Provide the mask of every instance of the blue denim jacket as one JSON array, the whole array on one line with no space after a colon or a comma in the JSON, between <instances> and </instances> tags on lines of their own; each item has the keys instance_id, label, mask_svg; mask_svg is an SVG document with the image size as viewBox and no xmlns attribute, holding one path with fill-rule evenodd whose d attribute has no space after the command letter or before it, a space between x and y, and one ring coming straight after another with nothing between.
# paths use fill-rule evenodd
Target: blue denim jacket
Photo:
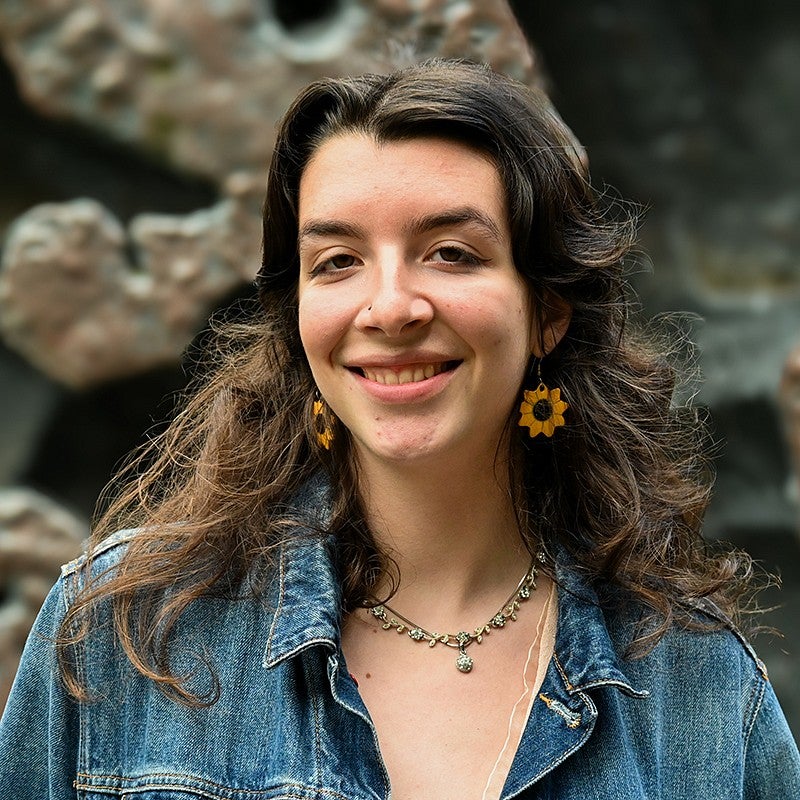
<instances>
[{"instance_id":1,"label":"blue denim jacket","mask_svg":"<svg viewBox=\"0 0 800 800\"><path fill-rule=\"evenodd\" d=\"M67 697L58 678L51 639L81 583L80 561L68 565L45 603L27 647L0 729L0 800L106 800L110 797L144 800L375 800L392 796L369 714L345 665L339 642L339 593L327 543L310 536L283 550L274 578L260 599L204 599L193 604L179 624L174 669L192 674L191 686L200 693L213 685L205 664L214 664L222 694L211 708L188 708L170 700L131 667L115 640L109 623L101 619L84 652L79 671L93 693L95 701L78 705ZM619 654L630 633L620 614L605 613L575 570L564 564L557 566L559 610L555 651L505 785L502 798L637 800L715 800L800 798L800 757L760 660L735 631L692 633L673 629L646 658L625 662ZM101 570L115 563L131 535L124 533L106 542L96 562Z\"/></svg>"}]
</instances>

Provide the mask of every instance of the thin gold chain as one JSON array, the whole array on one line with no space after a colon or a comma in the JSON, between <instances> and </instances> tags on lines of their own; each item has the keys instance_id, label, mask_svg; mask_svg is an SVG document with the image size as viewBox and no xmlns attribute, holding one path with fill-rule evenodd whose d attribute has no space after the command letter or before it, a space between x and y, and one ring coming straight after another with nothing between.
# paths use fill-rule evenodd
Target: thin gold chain
<instances>
[{"instance_id":1,"label":"thin gold chain","mask_svg":"<svg viewBox=\"0 0 800 800\"><path fill-rule=\"evenodd\" d=\"M440 643L460 651L455 664L460 672L468 673L473 669L474 660L466 654L466 648L475 643L480 644L485 636L490 634L492 630L503 628L508 620L517 621L517 612L521 603L529 598L532 591L536 589L536 580L538 573L536 561L543 558L538 554L511 594L498 611L488 622L474 629L471 633L463 630L455 634L440 634L423 628L384 603L370 609L373 616L380 620L383 630L394 630L400 634L406 633L414 641L426 641L431 649Z\"/></svg>"}]
</instances>

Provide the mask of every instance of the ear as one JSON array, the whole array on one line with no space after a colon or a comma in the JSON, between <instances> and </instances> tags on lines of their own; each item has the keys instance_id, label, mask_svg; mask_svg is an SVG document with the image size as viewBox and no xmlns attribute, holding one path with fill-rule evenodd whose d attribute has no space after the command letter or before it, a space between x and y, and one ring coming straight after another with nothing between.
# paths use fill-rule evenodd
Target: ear
<instances>
[{"instance_id":1,"label":"ear","mask_svg":"<svg viewBox=\"0 0 800 800\"><path fill-rule=\"evenodd\" d=\"M531 316L531 353L538 358L542 358L552 351L567 332L572 317L572 307L566 301L549 292L538 299L533 301L534 305Z\"/></svg>"}]
</instances>

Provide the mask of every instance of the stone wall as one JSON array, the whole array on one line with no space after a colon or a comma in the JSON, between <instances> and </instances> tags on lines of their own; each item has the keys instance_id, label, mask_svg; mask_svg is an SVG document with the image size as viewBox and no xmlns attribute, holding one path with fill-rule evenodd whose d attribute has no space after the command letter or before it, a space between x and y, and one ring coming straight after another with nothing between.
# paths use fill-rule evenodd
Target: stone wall
<instances>
[{"instance_id":1,"label":"stone wall","mask_svg":"<svg viewBox=\"0 0 800 800\"><path fill-rule=\"evenodd\" d=\"M594 177L647 208L641 240L648 257L633 280L643 299L646 314L690 312L686 322L697 342L702 379L696 400L711 407L719 439L725 441L720 457L717 497L708 519L708 534L735 538L737 530L784 530L797 525L797 496L778 398L782 372L791 351L800 344L800 108L800 12L794 4L779 1L758 9L721 0L642 3L632 0L544 3L513 3L537 48L550 80L555 103L589 152Z\"/></svg>"},{"instance_id":2,"label":"stone wall","mask_svg":"<svg viewBox=\"0 0 800 800\"><path fill-rule=\"evenodd\" d=\"M706 520L706 536L732 541L746 548L765 568L783 575L783 592L766 591L762 604L776 607L764 620L786 634L784 639L762 635L756 642L796 734L800 736L800 696L795 678L800 670L800 539L797 535L800 460L800 103L800 6L786 1L757 7L723 0L660 0L650 3L626 0L562 0L557 3L532 3L516 0L513 4L537 51L557 107L588 151L595 183L606 184L647 208L642 228L643 259L632 279L642 298L645 317L681 312L680 327L688 328L697 342L696 359L704 380L695 387L696 402L709 408L718 445L716 492Z\"/></svg>"}]
</instances>

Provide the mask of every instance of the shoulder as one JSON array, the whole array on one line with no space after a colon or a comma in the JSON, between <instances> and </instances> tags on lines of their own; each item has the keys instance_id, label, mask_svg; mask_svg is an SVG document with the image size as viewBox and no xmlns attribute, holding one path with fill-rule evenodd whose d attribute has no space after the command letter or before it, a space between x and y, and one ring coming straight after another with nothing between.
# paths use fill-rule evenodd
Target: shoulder
<instances>
[{"instance_id":1,"label":"shoulder","mask_svg":"<svg viewBox=\"0 0 800 800\"><path fill-rule=\"evenodd\" d=\"M692 615L701 627L700 630L687 629L676 626L676 631L681 633L691 641L695 641L698 635L705 636L704 641L708 647L722 650L726 656L736 656L747 672L755 672L767 681L768 675L765 663L761 660L747 637L733 621L710 599L702 599L695 602L689 610Z\"/></svg>"},{"instance_id":2,"label":"shoulder","mask_svg":"<svg viewBox=\"0 0 800 800\"><path fill-rule=\"evenodd\" d=\"M332 487L323 473L317 472L295 489L287 499L284 505L287 519L293 519L298 530L308 528L316 530L324 530L331 515L332 497ZM92 544L80 555L61 567L61 578L67 580L73 579L82 573L90 566L92 574L96 575L113 568L122 560L131 543L139 538L155 532L153 528L141 527L120 529L98 542ZM167 527L173 530L192 530L185 522L169 522ZM292 543L296 531L292 528L292 535L287 535L286 544Z\"/></svg>"},{"instance_id":3,"label":"shoulder","mask_svg":"<svg viewBox=\"0 0 800 800\"><path fill-rule=\"evenodd\" d=\"M698 678L708 678L710 674L733 673L759 680L768 681L768 675L766 667L747 637L717 605L708 600L701 600L686 608L682 619L673 623L650 651L640 658L625 658L626 663L634 669L636 664L670 666L675 670L685 669ZM603 611L606 623L617 650L624 655L636 636L648 630L642 626L643 613L636 602L626 607Z\"/></svg>"},{"instance_id":4,"label":"shoulder","mask_svg":"<svg viewBox=\"0 0 800 800\"><path fill-rule=\"evenodd\" d=\"M90 558L94 563L107 562L110 566L119 558L129 542L135 538L141 529L126 529L115 532L96 545L91 546L80 555L61 567L61 576L66 579L74 575L86 566Z\"/></svg>"},{"instance_id":5,"label":"shoulder","mask_svg":"<svg viewBox=\"0 0 800 800\"><path fill-rule=\"evenodd\" d=\"M556 561L555 576L559 591L559 650L573 654L574 671L585 679L599 671L590 666L599 660L614 665L621 672L644 677L650 672L663 678L665 674L685 681L707 679L716 672L722 674L730 670L758 679L767 680L766 668L743 633L714 603L703 599L685 608L661 638L656 638L657 623L648 622L651 612L632 596L622 595L618 589L595 585L568 557ZM640 640L647 641L649 633L655 643L642 657L630 656L636 649L631 645Z\"/></svg>"},{"instance_id":6,"label":"shoulder","mask_svg":"<svg viewBox=\"0 0 800 800\"><path fill-rule=\"evenodd\" d=\"M596 762L619 753L648 781L663 782L664 796L708 797L734 796L751 800L800 795L786 792L787 786L800 787L800 764L796 747L769 681L766 669L743 633L713 604L704 602L692 606L688 625L673 624L647 654L636 658L626 655L633 640L643 632L642 621L647 615L635 600L601 604L591 586L576 572L564 569L561 573L556 658L570 701L578 694L597 722L591 742ZM749 788L742 794L731 794L729 788L744 785Z\"/></svg>"},{"instance_id":7,"label":"shoulder","mask_svg":"<svg viewBox=\"0 0 800 800\"><path fill-rule=\"evenodd\" d=\"M651 650L640 658L623 658L624 670L633 683L647 690L654 701L653 707L670 718L680 719L686 724L704 730L703 720L712 719L738 732L746 743L769 689L769 679L767 668L743 633L712 603L704 601L691 609L690 625L674 623ZM606 613L616 648L623 653L630 643L634 629L629 612Z\"/></svg>"},{"instance_id":8,"label":"shoulder","mask_svg":"<svg viewBox=\"0 0 800 800\"><path fill-rule=\"evenodd\" d=\"M626 688L630 694L653 698L641 708L642 713L674 715L679 719L695 713L714 718L725 712L747 727L758 712L768 681L766 668L740 630L714 604L702 602L688 609L687 624L673 623L645 655L633 655L632 644L653 629L647 623L648 611L636 600L615 595L612 603L608 592L600 591L606 600L601 602L595 589L580 572L565 564L559 571L559 626L556 650L573 687L588 687L612 684Z\"/></svg>"},{"instance_id":9,"label":"shoulder","mask_svg":"<svg viewBox=\"0 0 800 800\"><path fill-rule=\"evenodd\" d=\"M106 575L113 571L122 559L130 544L141 533L141 529L130 528L118 531L110 535L98 543L89 545L82 554L61 567L61 574L57 586L61 588L67 601L71 601L80 590L84 588L88 572L95 577Z\"/></svg>"},{"instance_id":10,"label":"shoulder","mask_svg":"<svg viewBox=\"0 0 800 800\"><path fill-rule=\"evenodd\" d=\"M800 797L800 755L768 676L767 668L743 633L713 604L704 604L696 612L715 626L710 629L690 629L673 626L649 655L630 668L647 671L656 707L666 720L678 720L682 747L696 750L711 745L713 757L718 758L720 753L739 754L745 790L744 797L765 800L776 797Z\"/></svg>"}]
</instances>

